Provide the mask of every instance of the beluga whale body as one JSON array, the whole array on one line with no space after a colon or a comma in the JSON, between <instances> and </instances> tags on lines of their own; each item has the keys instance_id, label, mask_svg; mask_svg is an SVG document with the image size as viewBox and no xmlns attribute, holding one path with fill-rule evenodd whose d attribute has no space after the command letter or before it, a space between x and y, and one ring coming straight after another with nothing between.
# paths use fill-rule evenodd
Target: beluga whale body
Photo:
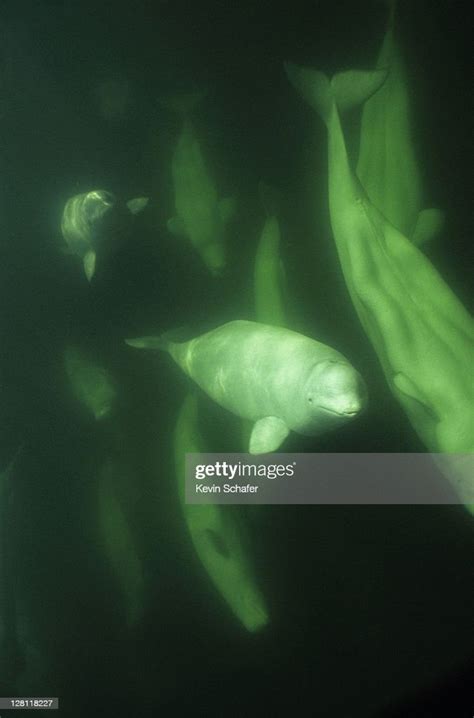
<instances>
[{"instance_id":1,"label":"beluga whale body","mask_svg":"<svg viewBox=\"0 0 474 718\"><path fill-rule=\"evenodd\" d=\"M204 453L208 450L204 439L201 434L198 407L198 396L190 393L185 399L179 412L174 434L175 461L176 465L180 501L186 525L197 555L211 580L231 609L248 631L255 632L263 628L270 621L267 603L256 577L250 550L249 533L242 516L237 513L239 506L222 506L215 504L192 505L186 503L183 477L185 472L185 458L187 453Z\"/></svg>"},{"instance_id":2,"label":"beluga whale body","mask_svg":"<svg viewBox=\"0 0 474 718\"><path fill-rule=\"evenodd\" d=\"M230 322L187 342L176 343L164 337L145 337L126 340L129 345L138 348L167 350L176 362L213 400L237 416L254 422L249 448L251 455L276 451L290 431L309 436L318 435L355 417L365 407L367 394L365 384L361 376L340 353L330 347L290 330L249 321L238 320Z\"/></svg>"},{"instance_id":3,"label":"beluga whale body","mask_svg":"<svg viewBox=\"0 0 474 718\"><path fill-rule=\"evenodd\" d=\"M277 326L287 326L286 297L286 281L285 270L280 252L281 232L277 209L278 193L271 187L260 181L259 190L262 204L267 215L261 233L257 249L254 266L254 279L255 313L257 321Z\"/></svg>"},{"instance_id":4,"label":"beluga whale body","mask_svg":"<svg viewBox=\"0 0 474 718\"><path fill-rule=\"evenodd\" d=\"M226 265L226 242L227 226L235 213L235 199L231 197L219 198L215 182L209 171L196 130L189 116L193 108L203 98L203 93L197 92L162 101L163 106L178 113L182 118L182 125L172 159L172 176L174 193L175 215L167 221L168 230L175 236L188 238L212 275L221 275Z\"/></svg>"},{"instance_id":5,"label":"beluga whale body","mask_svg":"<svg viewBox=\"0 0 474 718\"><path fill-rule=\"evenodd\" d=\"M425 193L422 173L417 157L412 116L412 101L409 84L410 75L405 63L397 30L396 9L396 0L386 0L389 10L387 30L376 63L376 70L388 70L388 75L382 86L364 103L362 111L359 152L356 173L372 203L394 227L418 246L434 238L442 229L444 222L443 213L437 208L424 208Z\"/></svg>"}]
</instances>

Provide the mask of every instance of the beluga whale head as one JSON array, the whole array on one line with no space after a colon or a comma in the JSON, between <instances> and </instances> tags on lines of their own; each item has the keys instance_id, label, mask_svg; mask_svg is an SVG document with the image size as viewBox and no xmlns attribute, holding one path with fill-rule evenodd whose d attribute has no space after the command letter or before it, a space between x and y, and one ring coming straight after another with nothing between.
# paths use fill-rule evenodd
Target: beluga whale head
<instances>
[{"instance_id":1,"label":"beluga whale head","mask_svg":"<svg viewBox=\"0 0 474 718\"><path fill-rule=\"evenodd\" d=\"M305 397L310 415L314 413L315 419L321 416L321 412L333 415L335 419L348 420L358 415L367 406L367 391L365 383L359 372L346 362L337 360L323 360L314 366L305 385Z\"/></svg>"}]
</instances>

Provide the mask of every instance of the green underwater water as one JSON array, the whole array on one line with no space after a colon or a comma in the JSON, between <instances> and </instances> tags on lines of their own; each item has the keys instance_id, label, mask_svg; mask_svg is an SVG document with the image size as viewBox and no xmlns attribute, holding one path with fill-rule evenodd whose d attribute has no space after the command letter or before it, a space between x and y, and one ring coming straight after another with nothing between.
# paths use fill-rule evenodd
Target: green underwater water
<instances>
[{"instance_id":1,"label":"green underwater water","mask_svg":"<svg viewBox=\"0 0 474 718\"><path fill-rule=\"evenodd\" d=\"M291 328L337 349L359 370L369 389L369 408L352 422L314 438L291 433L280 450L295 452L414 452L427 450L387 384L377 356L358 319L344 281L329 219L326 129L289 84L283 62L323 69L330 76L345 68L373 67L385 32L387 13L382 1L268 3L232 2L31 2L15 0L0 8L0 469L4 470L21 447L0 487L0 695L60 696L60 716L153 716L158 714L218 716L285 715L290 711L339 718L418 715L469 715L474 626L472 619L474 530L471 515L461 506L266 506L253 515L243 507L230 507L227 525L245 526L245 559L265 601L268 623L259 631L247 630L198 557L179 496L176 472L176 423L184 400L195 387L166 353L141 353L126 346L123 339L178 329L189 339L235 318L254 320L254 258L266 216L258 183L275 187L284 271L285 320ZM466 20L450 2L399 3L398 22L410 90L415 147L428 204L446 212L442 233L422 250L466 308L472 309L472 257L469 197L468 34ZM187 238L172 236L166 223L174 213L172 164L182 122L163 100L201 89L206 95L192 111L193 128L221 198L236 196L236 214L227 227L227 270L215 277ZM102 188L114 193L120 204L89 283L78 257L63 254L62 209L72 196ZM199 432L210 451L242 451L244 429L241 420L199 394ZM352 167L359 151L360 108L342 117ZM150 203L136 216L124 209L128 199L147 196ZM81 375L81 391L70 380Z\"/></svg>"}]
</instances>

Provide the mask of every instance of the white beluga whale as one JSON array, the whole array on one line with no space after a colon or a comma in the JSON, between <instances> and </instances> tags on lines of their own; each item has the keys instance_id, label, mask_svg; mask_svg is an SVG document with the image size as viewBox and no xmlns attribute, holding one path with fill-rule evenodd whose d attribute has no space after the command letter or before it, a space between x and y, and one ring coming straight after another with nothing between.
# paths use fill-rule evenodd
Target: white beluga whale
<instances>
[{"instance_id":1,"label":"white beluga whale","mask_svg":"<svg viewBox=\"0 0 474 718\"><path fill-rule=\"evenodd\" d=\"M180 503L183 511L184 519L197 555L213 583L231 609L248 631L255 632L264 627L269 621L268 609L265 598L256 579L250 553L250 543L246 527L238 513L239 506L222 506L215 504L194 505L186 503L184 478L186 453L203 453L208 449L201 435L198 411L198 397L194 394L189 394L185 399L179 412L174 434L174 448Z\"/></svg>"},{"instance_id":2,"label":"white beluga whale","mask_svg":"<svg viewBox=\"0 0 474 718\"><path fill-rule=\"evenodd\" d=\"M235 213L235 200L231 197L219 199L217 188L206 163L196 131L189 117L189 113L204 95L197 92L162 102L164 106L179 113L183 119L182 126L172 159L172 173L175 209L176 214L168 220L167 227L173 235L188 238L212 274L217 275L222 273L226 265L226 244L227 226Z\"/></svg>"},{"instance_id":3,"label":"white beluga whale","mask_svg":"<svg viewBox=\"0 0 474 718\"><path fill-rule=\"evenodd\" d=\"M332 230L347 287L360 321L378 356L391 391L404 410L421 440L431 453L472 454L474 431L474 393L473 372L474 320L435 268L415 244L395 227L370 200L361 183L351 168L338 111L363 102L381 87L387 76L387 71L348 71L335 75L331 80L320 71L286 64L289 80L324 121L328 134L329 204ZM445 473L464 503L473 505L474 477L470 462L445 462Z\"/></svg>"},{"instance_id":4,"label":"white beluga whale","mask_svg":"<svg viewBox=\"0 0 474 718\"><path fill-rule=\"evenodd\" d=\"M97 251L104 243L106 232L105 223L117 206L116 197L110 192L105 190L94 190L73 196L66 202L63 212L61 224L62 235L67 245L67 252L78 256L82 261L86 277L90 282L94 275L96 267ZM148 202L148 198L138 197L130 200L125 204L130 214L136 214L143 210Z\"/></svg>"},{"instance_id":5,"label":"white beluga whale","mask_svg":"<svg viewBox=\"0 0 474 718\"><path fill-rule=\"evenodd\" d=\"M361 376L340 353L330 347L291 330L248 321L237 320L230 322L187 342L176 343L164 337L145 337L125 340L129 345L138 348L167 350L179 366L217 403L237 416L254 422L249 448L251 455L276 451L291 431L310 436L318 435L349 420L359 414L366 404L367 396L365 384Z\"/></svg>"},{"instance_id":6,"label":"white beluga whale","mask_svg":"<svg viewBox=\"0 0 474 718\"><path fill-rule=\"evenodd\" d=\"M73 393L78 402L84 406L94 417L98 421L105 419L110 415L117 399L117 390L114 382L107 370L102 366L93 361L84 353L73 345L68 345L63 352L64 367Z\"/></svg>"},{"instance_id":7,"label":"white beluga whale","mask_svg":"<svg viewBox=\"0 0 474 718\"><path fill-rule=\"evenodd\" d=\"M376 64L378 70L388 69L388 75L382 86L364 103L361 122L359 154L356 172L370 200L391 224L417 245L421 245L435 237L442 229L444 221L443 212L434 208L424 209L424 191L422 175L416 152L408 72L404 60L397 33L395 13L396 0L387 0L390 10L387 29Z\"/></svg>"}]
</instances>

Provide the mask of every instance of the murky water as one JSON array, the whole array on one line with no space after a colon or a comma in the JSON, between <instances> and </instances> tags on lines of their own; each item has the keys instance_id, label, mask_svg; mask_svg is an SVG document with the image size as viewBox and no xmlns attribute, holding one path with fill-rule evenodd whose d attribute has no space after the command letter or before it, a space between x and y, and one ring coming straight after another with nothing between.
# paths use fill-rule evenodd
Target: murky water
<instances>
[{"instance_id":1,"label":"murky water","mask_svg":"<svg viewBox=\"0 0 474 718\"><path fill-rule=\"evenodd\" d=\"M193 383L165 352L137 352L123 340L178 329L188 339L235 319L256 320L254 261L265 220L277 216L284 282L269 259L264 297L281 285L286 326L340 351L363 376L369 391L369 406L359 417L315 438L291 432L280 451L309 452L414 452L427 450L389 389L376 354L359 321L342 275L329 217L327 139L324 124L293 89L282 67L286 60L331 74L349 68L374 68L388 16L384 3L372 1L268 3L140 1L107 3L14 0L0 7L0 412L0 596L0 696L58 696L63 716L153 716L158 714L218 716L287 715L289 711L339 718L418 715L468 715L472 622L474 523L464 507L267 506L253 514L243 507L222 517L203 517L209 543L200 554L178 492L176 422ZM409 91L413 139L426 205L445 211L444 229L422 249L463 304L472 309L472 250L469 200L468 35L466 18L450 2L400 4L397 20ZM199 396L199 434L208 451L243 451L248 427L201 392ZM92 209L61 230L64 207L72 197L97 190L111 192L113 208ZM266 605L263 624L244 617L235 594L242 579L256 586ZM352 167L356 164L361 126L360 106L343 115L343 127ZM209 547L222 558L235 544L241 579L221 582L226 569L206 564ZM270 203L259 182L275 189Z\"/></svg>"}]
</instances>

